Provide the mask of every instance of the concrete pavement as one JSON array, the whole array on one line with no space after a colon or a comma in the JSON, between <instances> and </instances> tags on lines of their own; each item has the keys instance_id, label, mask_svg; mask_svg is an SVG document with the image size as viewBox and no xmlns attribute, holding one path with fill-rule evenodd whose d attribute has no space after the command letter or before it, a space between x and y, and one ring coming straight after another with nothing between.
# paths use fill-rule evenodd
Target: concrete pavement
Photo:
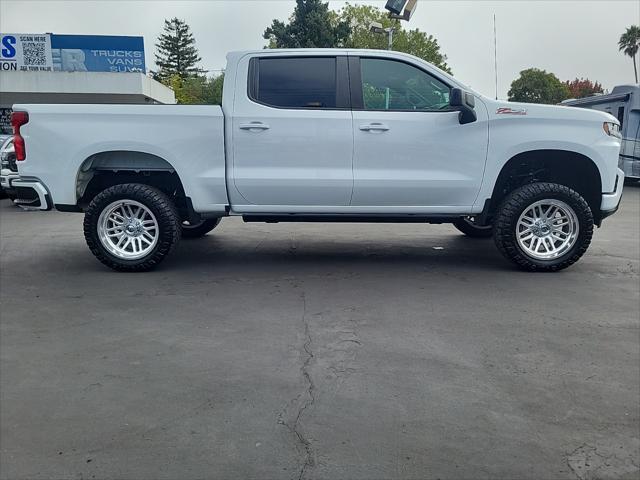
<instances>
[{"instance_id":1,"label":"concrete pavement","mask_svg":"<svg viewBox=\"0 0 640 480\"><path fill-rule=\"evenodd\" d=\"M247 224L228 218L205 239L186 241L156 271L140 275L110 272L93 258L82 239L82 215L21 211L4 200L0 203L0 478L246 479L331 478L372 479L448 478L539 479L638 478L640 457L640 188L627 187L620 213L605 221L584 258L570 269L556 274L521 273L499 255L491 240L469 240L450 226L357 224Z\"/></svg>"}]
</instances>

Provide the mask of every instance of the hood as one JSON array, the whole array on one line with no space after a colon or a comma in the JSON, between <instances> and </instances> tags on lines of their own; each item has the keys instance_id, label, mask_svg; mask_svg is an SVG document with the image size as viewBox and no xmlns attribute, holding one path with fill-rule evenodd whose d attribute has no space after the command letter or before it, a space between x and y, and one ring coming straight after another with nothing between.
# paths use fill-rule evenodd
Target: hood
<instances>
[{"instance_id":1,"label":"hood","mask_svg":"<svg viewBox=\"0 0 640 480\"><path fill-rule=\"evenodd\" d=\"M567 121L582 121L609 122L620 123L615 117L607 113L595 110L566 106L497 101L488 99L484 99L489 112L490 119L498 119L512 117L523 117L537 119L547 119Z\"/></svg>"}]
</instances>

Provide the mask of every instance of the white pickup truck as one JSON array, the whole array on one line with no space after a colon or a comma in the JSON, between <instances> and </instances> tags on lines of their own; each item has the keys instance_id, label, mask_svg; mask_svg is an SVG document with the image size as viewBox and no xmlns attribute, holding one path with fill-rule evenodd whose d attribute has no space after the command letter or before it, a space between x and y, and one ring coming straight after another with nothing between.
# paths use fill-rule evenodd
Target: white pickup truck
<instances>
[{"instance_id":1,"label":"white pickup truck","mask_svg":"<svg viewBox=\"0 0 640 480\"><path fill-rule=\"evenodd\" d=\"M501 253L522 268L537 271L558 271L576 262L590 245L594 226L618 209L625 176L618 166L620 140L618 120L606 113L566 107L497 102L472 91L456 79L418 58L397 52L365 50L301 49L235 52L228 55L222 106L40 105L14 105L13 122L19 179L12 182L20 203L43 209L84 212L84 234L91 252L108 267L124 271L142 271L154 267L173 250L181 236L202 236L214 228L223 216L242 216L245 221L278 222L397 222L451 223L474 238L492 236Z\"/></svg>"}]
</instances>

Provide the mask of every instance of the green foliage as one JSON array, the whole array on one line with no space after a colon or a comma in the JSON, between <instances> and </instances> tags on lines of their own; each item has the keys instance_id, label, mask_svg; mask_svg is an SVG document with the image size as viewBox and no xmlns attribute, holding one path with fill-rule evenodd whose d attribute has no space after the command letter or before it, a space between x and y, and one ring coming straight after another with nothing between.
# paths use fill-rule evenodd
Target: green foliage
<instances>
[{"instance_id":1,"label":"green foliage","mask_svg":"<svg viewBox=\"0 0 640 480\"><path fill-rule=\"evenodd\" d=\"M375 87L369 84L363 84L363 96L364 104L367 109L384 110L387 108L387 95L385 91Z\"/></svg>"},{"instance_id":2,"label":"green foliage","mask_svg":"<svg viewBox=\"0 0 640 480\"><path fill-rule=\"evenodd\" d=\"M520 72L520 77L512 82L508 95L509 102L510 101L545 104L556 104L570 97L570 91L568 86L562 82L552 73L535 68L531 68Z\"/></svg>"},{"instance_id":3,"label":"green foliage","mask_svg":"<svg viewBox=\"0 0 640 480\"><path fill-rule=\"evenodd\" d=\"M597 82L593 82L588 79L577 78L571 81L567 81L564 83L568 86L570 93L570 98L581 98L586 97L592 95L596 93L603 93L602 83Z\"/></svg>"},{"instance_id":4,"label":"green foliage","mask_svg":"<svg viewBox=\"0 0 640 480\"><path fill-rule=\"evenodd\" d=\"M287 24L274 18L270 27L265 30L263 37L269 41L268 48L333 48L342 46L349 32L348 25L336 17L335 13L329 10L328 3L324 3L319 0L296 0L296 6Z\"/></svg>"},{"instance_id":5,"label":"green foliage","mask_svg":"<svg viewBox=\"0 0 640 480\"><path fill-rule=\"evenodd\" d=\"M156 64L159 68L158 72L154 72L154 78L161 80L168 79L176 74L183 79L191 75L197 75L199 71L196 66L201 59L195 46L195 40L189 26L182 20L174 17L173 19L164 21L164 33L160 35L156 44L157 51L155 55L156 60Z\"/></svg>"},{"instance_id":6,"label":"green foliage","mask_svg":"<svg viewBox=\"0 0 640 480\"><path fill-rule=\"evenodd\" d=\"M630 57L631 57L633 63L635 76L635 82L638 83L638 74L636 62L636 58L637 54L640 49L640 26L632 25L626 29L626 30L621 36L618 43L619 50Z\"/></svg>"},{"instance_id":7,"label":"green foliage","mask_svg":"<svg viewBox=\"0 0 640 480\"><path fill-rule=\"evenodd\" d=\"M341 47L367 49L387 49L388 41L386 36L370 32L369 27L372 22L381 23L384 28L394 27L393 50L405 52L419 57L450 73L450 69L446 62L446 56L441 51L436 38L417 29L411 30L404 30L400 21L389 19L386 11L369 5L354 5L347 3L344 8L337 12L328 9L328 3L323 3L319 0L296 0L296 6L287 24L275 19L264 33L264 38L269 41L268 48L332 48Z\"/></svg>"},{"instance_id":8,"label":"green foliage","mask_svg":"<svg viewBox=\"0 0 640 480\"><path fill-rule=\"evenodd\" d=\"M222 101L222 90L224 78L224 74L216 77L207 77L203 75L195 75L184 78L175 74L167 79L163 80L163 83L173 89L178 104L187 104L191 105L198 104L203 104L220 105Z\"/></svg>"},{"instance_id":9,"label":"green foliage","mask_svg":"<svg viewBox=\"0 0 640 480\"><path fill-rule=\"evenodd\" d=\"M405 30L399 20L390 19L385 11L370 5L354 5L347 3L343 9L338 13L338 17L348 24L350 31L344 46L348 48L369 49L385 49L389 46L387 36L370 32L370 26L372 22L378 22L385 28L394 27L392 48L396 51L408 53L419 57L451 74L450 68L446 62L447 57L440 50L440 46L435 38L417 29Z\"/></svg>"}]
</instances>

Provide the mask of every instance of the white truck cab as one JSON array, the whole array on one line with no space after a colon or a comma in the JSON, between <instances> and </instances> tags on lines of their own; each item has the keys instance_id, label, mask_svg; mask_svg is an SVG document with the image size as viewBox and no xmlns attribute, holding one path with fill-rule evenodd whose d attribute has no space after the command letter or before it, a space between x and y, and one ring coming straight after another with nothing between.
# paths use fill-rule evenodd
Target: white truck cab
<instances>
[{"instance_id":1,"label":"white truck cab","mask_svg":"<svg viewBox=\"0 0 640 480\"><path fill-rule=\"evenodd\" d=\"M527 270L559 270L572 264L587 250L594 227L618 208L625 174L617 166L620 147L619 122L612 116L601 112L552 106L496 102L473 91L449 75L416 57L390 51L331 49L237 51L228 55L222 106L14 105L15 140L19 172L18 201L39 205L43 209L85 212L85 236L91 250L104 264L121 271L144 270L154 267L173 249L180 236L200 236L212 230L224 216L239 215L246 221L367 221L452 223L470 236L494 236L498 248L509 259Z\"/></svg>"}]
</instances>

